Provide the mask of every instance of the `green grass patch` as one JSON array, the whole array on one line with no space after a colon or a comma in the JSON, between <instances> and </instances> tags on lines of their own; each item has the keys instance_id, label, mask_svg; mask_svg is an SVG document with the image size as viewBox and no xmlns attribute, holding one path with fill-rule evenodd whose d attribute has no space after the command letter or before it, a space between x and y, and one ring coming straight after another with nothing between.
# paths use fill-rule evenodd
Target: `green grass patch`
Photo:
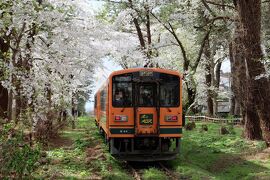
<instances>
[{"instance_id":1,"label":"green grass patch","mask_svg":"<svg viewBox=\"0 0 270 180\"><path fill-rule=\"evenodd\" d=\"M67 128L61 132L61 138L68 143L64 144L61 140L55 141L60 144L55 147L47 149L47 157L50 161L45 165L40 166L38 170L34 173L34 177L38 179L46 179L50 178L59 179L89 179L93 178L112 179L131 179L130 175L123 169L120 162L111 156L108 152L108 148L103 141L103 136L99 134L98 129L96 126L93 118L85 117L80 117L76 123L76 129ZM88 148L93 149L98 145L102 147L98 153L103 153L102 159L91 157L94 159L87 160L87 158L92 158L87 155Z\"/></svg>"},{"instance_id":2,"label":"green grass patch","mask_svg":"<svg viewBox=\"0 0 270 180\"><path fill-rule=\"evenodd\" d=\"M196 123L196 128L191 131L184 131L184 136L182 139L180 156L177 159L170 162L170 163L176 170L178 172L185 177L192 179L242 179L251 179L259 177L262 175L269 177L270 168L264 165L265 163L257 163L252 160L246 160L245 155L259 152L266 147L264 142L260 141L250 141L246 140L241 137L243 129L240 127L233 127L226 125L227 129L229 129L230 133L226 135L221 135L219 131L221 124L207 123L208 131L201 131L201 125L206 123ZM270 162L268 158L267 162Z\"/></svg>"},{"instance_id":3,"label":"green grass patch","mask_svg":"<svg viewBox=\"0 0 270 180\"><path fill-rule=\"evenodd\" d=\"M164 174L165 173L155 168L150 168L145 170L144 169L143 175L143 179L146 180L165 180L169 178Z\"/></svg>"},{"instance_id":4,"label":"green grass patch","mask_svg":"<svg viewBox=\"0 0 270 180\"><path fill-rule=\"evenodd\" d=\"M167 163L175 173L179 174L182 179L256 179L261 178L270 179L270 159L259 159L255 154L266 148L265 143L261 141L249 141L242 138L242 133L243 129L239 126L234 126L225 125L230 133L222 136L219 132L221 124L207 123L208 131L202 131L201 126L206 123L196 123L196 128L191 131L184 131L183 137L181 141L181 151L179 155L175 160L169 161ZM63 143L60 147L55 147L47 150L47 156L49 163L40 166L34 173L34 177L38 179L46 179L56 177L55 179L88 179L93 178L129 180L134 178L122 162L109 155L107 146L104 142L104 137L100 135L95 123L94 119L87 117L81 117L76 123L76 129L68 128L61 132L61 136L68 144ZM155 179L171 179L162 171L154 167L147 169L142 169L142 179L146 180ZM95 159L96 154L92 160L86 161L89 156L87 153L89 149L95 149L98 144L100 151L97 155L102 154L102 157ZM246 158L250 155L254 155L254 158Z\"/></svg>"}]
</instances>

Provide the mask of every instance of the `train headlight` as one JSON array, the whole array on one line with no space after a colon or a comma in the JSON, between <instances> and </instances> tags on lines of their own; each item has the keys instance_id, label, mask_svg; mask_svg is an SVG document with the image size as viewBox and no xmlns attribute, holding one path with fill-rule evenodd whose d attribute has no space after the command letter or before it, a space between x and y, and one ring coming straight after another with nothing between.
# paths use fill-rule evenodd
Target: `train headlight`
<instances>
[{"instance_id":1,"label":"train headlight","mask_svg":"<svg viewBox=\"0 0 270 180\"><path fill-rule=\"evenodd\" d=\"M116 122L127 122L128 120L128 116L124 115L116 115L114 119Z\"/></svg>"},{"instance_id":2,"label":"train headlight","mask_svg":"<svg viewBox=\"0 0 270 180\"><path fill-rule=\"evenodd\" d=\"M178 121L178 117L174 115L169 115L165 116L165 121L171 122L175 122Z\"/></svg>"}]
</instances>

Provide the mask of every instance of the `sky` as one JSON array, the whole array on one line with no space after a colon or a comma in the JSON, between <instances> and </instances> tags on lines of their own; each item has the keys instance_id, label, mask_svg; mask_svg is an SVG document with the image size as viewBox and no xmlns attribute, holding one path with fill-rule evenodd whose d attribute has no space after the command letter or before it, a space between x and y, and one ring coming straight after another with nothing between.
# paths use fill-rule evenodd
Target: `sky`
<instances>
[{"instance_id":1,"label":"sky","mask_svg":"<svg viewBox=\"0 0 270 180\"><path fill-rule=\"evenodd\" d=\"M104 3L103 1L95 0L76 0L78 5L79 5L81 9L88 13L94 14L100 10L101 9L102 9Z\"/></svg>"},{"instance_id":2,"label":"sky","mask_svg":"<svg viewBox=\"0 0 270 180\"><path fill-rule=\"evenodd\" d=\"M95 69L94 82L92 90L93 93L91 94L90 99L86 104L85 107L86 111L88 112L94 109L94 95L97 91L106 81L110 74L114 71L122 69L121 67L110 60L106 58L105 57L102 61L103 67L99 67Z\"/></svg>"},{"instance_id":3,"label":"sky","mask_svg":"<svg viewBox=\"0 0 270 180\"><path fill-rule=\"evenodd\" d=\"M227 60L223 61L221 68L221 70L225 73L226 72L230 72L231 70L230 65L230 63L229 59L225 59Z\"/></svg>"}]
</instances>

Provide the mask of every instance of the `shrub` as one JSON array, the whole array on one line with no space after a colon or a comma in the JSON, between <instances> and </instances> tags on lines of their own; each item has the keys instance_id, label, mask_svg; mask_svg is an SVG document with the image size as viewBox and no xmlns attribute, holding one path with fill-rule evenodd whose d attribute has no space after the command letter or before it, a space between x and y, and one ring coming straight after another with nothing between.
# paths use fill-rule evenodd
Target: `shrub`
<instances>
[{"instance_id":1,"label":"shrub","mask_svg":"<svg viewBox=\"0 0 270 180\"><path fill-rule=\"evenodd\" d=\"M202 124L201 129L203 131L208 131L208 126L206 124Z\"/></svg>"},{"instance_id":2,"label":"shrub","mask_svg":"<svg viewBox=\"0 0 270 180\"><path fill-rule=\"evenodd\" d=\"M196 126L195 122L190 122L186 124L185 129L188 130L192 130L197 127Z\"/></svg>"},{"instance_id":3,"label":"shrub","mask_svg":"<svg viewBox=\"0 0 270 180\"><path fill-rule=\"evenodd\" d=\"M28 142L25 141L23 132L15 129L13 123L8 123L10 124L5 124L0 130L0 174L6 177L14 177L21 178L25 175L30 175L33 170L35 169L35 165L39 159L40 153L39 147L31 147Z\"/></svg>"},{"instance_id":4,"label":"shrub","mask_svg":"<svg viewBox=\"0 0 270 180\"><path fill-rule=\"evenodd\" d=\"M74 147L80 149L84 149L90 146L91 144L91 140L83 139L76 139L74 143Z\"/></svg>"},{"instance_id":5,"label":"shrub","mask_svg":"<svg viewBox=\"0 0 270 180\"><path fill-rule=\"evenodd\" d=\"M229 134L229 133L228 129L224 126L221 126L220 129L220 134L222 135Z\"/></svg>"},{"instance_id":6,"label":"shrub","mask_svg":"<svg viewBox=\"0 0 270 180\"><path fill-rule=\"evenodd\" d=\"M237 134L236 133L234 129L234 126L233 125L229 125L228 128L229 133L233 135Z\"/></svg>"}]
</instances>

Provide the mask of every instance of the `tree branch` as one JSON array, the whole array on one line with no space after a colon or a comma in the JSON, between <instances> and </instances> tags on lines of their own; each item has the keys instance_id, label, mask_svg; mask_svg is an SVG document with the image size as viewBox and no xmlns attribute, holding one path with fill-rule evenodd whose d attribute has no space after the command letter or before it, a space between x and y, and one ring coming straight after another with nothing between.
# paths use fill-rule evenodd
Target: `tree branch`
<instances>
[{"instance_id":1,"label":"tree branch","mask_svg":"<svg viewBox=\"0 0 270 180\"><path fill-rule=\"evenodd\" d=\"M209 4L210 4L214 5L228 8L233 9L235 9L235 7L230 5L220 4L212 1L202 0L204 1Z\"/></svg>"},{"instance_id":2,"label":"tree branch","mask_svg":"<svg viewBox=\"0 0 270 180\"><path fill-rule=\"evenodd\" d=\"M145 43L141 28L137 19L138 18L133 18L133 22L135 26L137 33L140 43L142 49L145 49ZM127 1L129 2L131 8L133 9L133 7L132 0Z\"/></svg>"},{"instance_id":3,"label":"tree branch","mask_svg":"<svg viewBox=\"0 0 270 180\"><path fill-rule=\"evenodd\" d=\"M194 26L194 28L203 28L208 25L211 24L213 24L215 21L220 20L228 20L232 21L236 20L228 16L217 16L213 18L206 22L204 25L200 26Z\"/></svg>"},{"instance_id":4,"label":"tree branch","mask_svg":"<svg viewBox=\"0 0 270 180\"><path fill-rule=\"evenodd\" d=\"M203 39L201 45L198 56L195 62L194 66L192 66L193 72L194 73L195 73L201 59L201 58L203 51L206 41L209 37L212 27L211 25L209 29L210 30L208 30Z\"/></svg>"},{"instance_id":5,"label":"tree branch","mask_svg":"<svg viewBox=\"0 0 270 180\"><path fill-rule=\"evenodd\" d=\"M207 0L202 0L202 2L207 10L211 13L212 16L216 17L216 13L210 8L206 1Z\"/></svg>"},{"instance_id":6,"label":"tree branch","mask_svg":"<svg viewBox=\"0 0 270 180\"><path fill-rule=\"evenodd\" d=\"M162 24L164 28L168 30L173 36L177 42L177 43L181 50L183 56L184 62L184 71L188 70L188 67L190 63L189 59L187 57L185 49L181 41L176 34L176 33L172 25L168 22L169 27L165 24L151 12L150 12L153 17L161 24Z\"/></svg>"}]
</instances>

